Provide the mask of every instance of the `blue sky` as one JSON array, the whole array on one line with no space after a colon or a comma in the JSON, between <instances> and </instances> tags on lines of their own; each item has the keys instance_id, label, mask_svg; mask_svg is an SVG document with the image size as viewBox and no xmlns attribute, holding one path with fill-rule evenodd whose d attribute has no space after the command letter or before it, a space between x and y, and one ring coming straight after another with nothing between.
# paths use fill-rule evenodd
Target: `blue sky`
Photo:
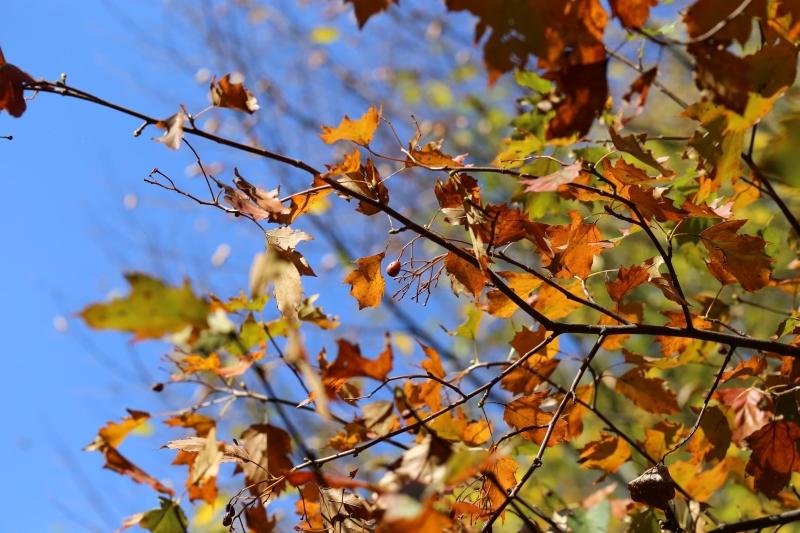
<instances>
[{"instance_id":1,"label":"blue sky","mask_svg":"<svg viewBox=\"0 0 800 533\"><path fill-rule=\"evenodd\" d=\"M151 490L101 468L102 456L80 451L106 421L120 419L126 407L159 413L185 405L184 397L150 393L152 382L165 379L162 344L132 344L121 335L88 331L74 314L87 304L126 290L121 273L140 269L174 281L188 275L200 292L211 289L224 297L246 286L249 263L264 241L252 225L233 220L142 182L154 165L185 183L194 179L185 172L194 160L186 151L172 152L149 139L158 133L149 129L139 138L131 137L138 121L96 106L43 93L33 100L21 120L0 113L0 135L14 135L14 141L0 140L0 157L7 198L0 213L4 236L0 283L5 298L0 353L6 369L4 430L0 433L0 469L6 482L0 485L0 508L5 512L0 531L110 531L118 526L122 517L154 507L157 499ZM7 59L37 78L55 80L64 72L72 85L154 116L170 116L182 102L195 112L207 103L207 85L196 81L190 68L179 69L158 45L166 40L186 47L185 26L166 36L161 2L139 2L133 10L127 2L33 0L6 4L0 23L1 45ZM290 93L295 86L314 99L317 123L336 124L343 113L360 114L368 104L350 93L332 97L325 81L304 79L293 71L290 52L283 63L273 66ZM130 437L121 451L156 476L181 478L169 464L172 455L156 451L163 440ZM233 163L260 185L269 185L274 167L197 142L205 161L223 161L229 174ZM321 304L330 312L352 319L355 306L344 285L324 279L307 281L306 293L325 292ZM294 155L311 154L311 163L319 167L334 153L314 136L280 131L269 132ZM343 327L336 335L361 340L365 355L377 352L382 342L381 311L359 315L360 329ZM430 330L440 332L438 324L454 329L462 317L442 314L434 302L424 313ZM212 268L211 257L222 244L232 251L223 268ZM354 230L363 233L383 231L378 217ZM198 66L203 66L202 49L181 50ZM371 53L383 62L386 50L357 50L362 60ZM270 102L262 101L262 114L279 113ZM314 24L314 17L289 12L303 23ZM416 58L400 55L390 60L413 64ZM310 338L309 352L315 353L320 339ZM398 124L401 136L410 136L410 127ZM322 253L309 255L316 269ZM284 43L294 54L299 43ZM380 249L358 250L364 256ZM309 179L303 175L295 190ZM483 77L475 82L484 91Z\"/></svg>"}]
</instances>

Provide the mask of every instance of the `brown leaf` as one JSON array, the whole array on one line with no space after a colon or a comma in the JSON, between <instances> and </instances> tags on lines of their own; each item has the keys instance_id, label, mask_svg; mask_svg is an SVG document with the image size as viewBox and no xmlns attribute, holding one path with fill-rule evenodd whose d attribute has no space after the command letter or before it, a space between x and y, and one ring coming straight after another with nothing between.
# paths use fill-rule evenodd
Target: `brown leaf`
<instances>
[{"instance_id":1,"label":"brown leaf","mask_svg":"<svg viewBox=\"0 0 800 533\"><path fill-rule=\"evenodd\" d=\"M100 449L105 458L104 468L111 470L125 476L129 477L134 481L149 486L158 492L170 495L174 495L174 491L163 484L127 459L112 446L106 445Z\"/></svg>"},{"instance_id":2,"label":"brown leaf","mask_svg":"<svg viewBox=\"0 0 800 533\"><path fill-rule=\"evenodd\" d=\"M754 291L768 285L770 277L772 260L764 251L766 243L762 238L748 235L738 235L737 231L748 221L744 220L730 220L710 227L700 233L700 237L710 256L709 265L736 278L745 290Z\"/></svg>"},{"instance_id":3,"label":"brown leaf","mask_svg":"<svg viewBox=\"0 0 800 533\"><path fill-rule=\"evenodd\" d=\"M400 0L345 0L345 2L353 4L355 15L360 29L362 29L370 17L378 13L387 9L390 5L398 2Z\"/></svg>"},{"instance_id":4,"label":"brown leaf","mask_svg":"<svg viewBox=\"0 0 800 533\"><path fill-rule=\"evenodd\" d=\"M647 134L622 136L612 127L609 127L608 131L615 147L619 150L634 156L638 160L653 168L666 177L673 176L675 172L663 166L661 162L657 160L651 150L644 148L643 144L647 138Z\"/></svg>"},{"instance_id":5,"label":"brown leaf","mask_svg":"<svg viewBox=\"0 0 800 533\"><path fill-rule=\"evenodd\" d=\"M621 266L618 271L616 278L612 281L606 281L606 287L610 297L616 302L620 303L626 294L638 286L647 282L650 276L648 270L638 265L634 265L630 267Z\"/></svg>"},{"instance_id":6,"label":"brown leaf","mask_svg":"<svg viewBox=\"0 0 800 533\"><path fill-rule=\"evenodd\" d=\"M323 141L329 144L342 140L350 141L363 146L368 146L378 126L381 110L371 106L368 111L357 120L352 120L346 115L337 127L322 126L323 133L320 136Z\"/></svg>"},{"instance_id":7,"label":"brown leaf","mask_svg":"<svg viewBox=\"0 0 800 533\"><path fill-rule=\"evenodd\" d=\"M551 421L553 414L550 410L544 410L542 405L552 398L547 390L518 398L507 404L503 417L508 425L519 431L528 428L521 433L522 437L537 444L542 444L547 430L547 426ZM554 446L565 440L570 432L570 417L562 415L555 424L554 429L547 446Z\"/></svg>"},{"instance_id":8,"label":"brown leaf","mask_svg":"<svg viewBox=\"0 0 800 533\"><path fill-rule=\"evenodd\" d=\"M746 473L755 477L755 488L773 499L789 483L792 471L800 471L800 452L797 447L800 442L800 426L793 421L780 420L771 422L748 437L747 442L752 451L750 458L746 466Z\"/></svg>"},{"instance_id":9,"label":"brown leaf","mask_svg":"<svg viewBox=\"0 0 800 533\"><path fill-rule=\"evenodd\" d=\"M362 258L356 260L357 268L351 272L345 277L344 282L351 285L350 294L358 301L359 309L367 307L375 307L379 306L384 293L385 285L381 265L382 260L385 254L382 252L375 255Z\"/></svg>"},{"instance_id":10,"label":"brown leaf","mask_svg":"<svg viewBox=\"0 0 800 533\"><path fill-rule=\"evenodd\" d=\"M229 73L216 82L216 77L212 77L210 84L210 98L214 106L219 107L231 108L251 114L258 110L260 107L255 97L250 91L246 89L241 81L232 81L232 75ZM241 78L241 75L236 75L236 78Z\"/></svg>"},{"instance_id":11,"label":"brown leaf","mask_svg":"<svg viewBox=\"0 0 800 533\"><path fill-rule=\"evenodd\" d=\"M767 367L766 359L764 357L754 356L747 360L743 361L731 370L723 373L721 380L723 384L733 379L760 375Z\"/></svg>"},{"instance_id":12,"label":"brown leaf","mask_svg":"<svg viewBox=\"0 0 800 533\"><path fill-rule=\"evenodd\" d=\"M486 276L481 270L452 252L448 252L444 264L447 271L451 279L451 285L455 294L464 293L470 294L477 300L486 282Z\"/></svg>"},{"instance_id":13,"label":"brown leaf","mask_svg":"<svg viewBox=\"0 0 800 533\"><path fill-rule=\"evenodd\" d=\"M441 148L442 142L437 142L428 142L424 147L415 146L415 143L410 143L408 153L405 164L406 168L420 165L427 167L464 167L462 162L464 155L454 157L442 152Z\"/></svg>"},{"instance_id":14,"label":"brown leaf","mask_svg":"<svg viewBox=\"0 0 800 533\"><path fill-rule=\"evenodd\" d=\"M653 414L671 414L679 411L676 394L668 388L667 384L663 379L646 377L644 367L635 367L617 379L615 390L630 399L635 405Z\"/></svg>"},{"instance_id":15,"label":"brown leaf","mask_svg":"<svg viewBox=\"0 0 800 533\"><path fill-rule=\"evenodd\" d=\"M608 473L614 473L631 457L631 451L629 445L622 439L618 436L607 433L603 433L599 439L588 443L580 450L578 461L582 468L589 468L598 469Z\"/></svg>"},{"instance_id":16,"label":"brown leaf","mask_svg":"<svg viewBox=\"0 0 800 533\"><path fill-rule=\"evenodd\" d=\"M194 412L186 413L169 418L163 421L168 426L173 427L190 428L195 430L198 437L205 437L211 429L215 427L216 423L214 419L202 414Z\"/></svg>"},{"instance_id":17,"label":"brown leaf","mask_svg":"<svg viewBox=\"0 0 800 533\"><path fill-rule=\"evenodd\" d=\"M5 110L13 117L20 117L26 110L26 104L23 87L24 83L31 83L35 81L31 76L12 64L6 63L2 50L0 48L0 111Z\"/></svg>"},{"instance_id":18,"label":"brown leaf","mask_svg":"<svg viewBox=\"0 0 800 533\"><path fill-rule=\"evenodd\" d=\"M638 100L636 104L638 110L642 110L646 103L650 88L657 75L658 71L657 67L653 67L643 73L633 81L628 91L623 95L623 99L627 102L631 102L635 94L638 94Z\"/></svg>"},{"instance_id":19,"label":"brown leaf","mask_svg":"<svg viewBox=\"0 0 800 533\"><path fill-rule=\"evenodd\" d=\"M704 36L719 27L709 38L721 43L728 43L736 39L743 47L749 38L753 24L753 18L767 19L767 0L755 0L751 2L735 17L728 19L736 7L727 0L696 0L685 13L683 17L688 35L694 39Z\"/></svg>"},{"instance_id":20,"label":"brown leaf","mask_svg":"<svg viewBox=\"0 0 800 533\"><path fill-rule=\"evenodd\" d=\"M561 99L554 109L555 115L548 124L546 135L547 140L576 136L580 138L586 135L590 129L596 117L600 115L605 107L608 96L608 84L606 75L607 61L604 57L601 61L591 63L566 66L560 70L548 73L545 77L555 81L561 94Z\"/></svg>"},{"instance_id":21,"label":"brown leaf","mask_svg":"<svg viewBox=\"0 0 800 533\"><path fill-rule=\"evenodd\" d=\"M292 447L290 435L281 428L267 424L255 424L247 428L241 435L238 440L246 455L247 460L240 461L236 471L244 471L246 484L253 495L260 497L262 504L269 500L269 494L262 494L276 478L282 476L292 468L293 463L289 455ZM285 487L285 481L277 481L272 490L278 495Z\"/></svg>"},{"instance_id":22,"label":"brown leaf","mask_svg":"<svg viewBox=\"0 0 800 533\"><path fill-rule=\"evenodd\" d=\"M617 17L625 28L634 29L641 29L648 19L650 8L658 5L658 0L609 0L613 15Z\"/></svg>"},{"instance_id":23,"label":"brown leaf","mask_svg":"<svg viewBox=\"0 0 800 533\"><path fill-rule=\"evenodd\" d=\"M711 406L706 409L698 429L689 442L686 449L693 457L691 462L698 464L702 462L720 461L724 459L731 443L732 433L728 421L723 412L718 406Z\"/></svg>"}]
</instances>

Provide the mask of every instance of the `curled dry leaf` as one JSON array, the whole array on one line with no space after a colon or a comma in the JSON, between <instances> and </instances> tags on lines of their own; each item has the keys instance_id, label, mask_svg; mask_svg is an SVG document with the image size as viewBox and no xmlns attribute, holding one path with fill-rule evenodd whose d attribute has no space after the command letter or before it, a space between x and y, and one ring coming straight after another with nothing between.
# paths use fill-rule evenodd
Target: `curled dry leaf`
<instances>
[{"instance_id":1,"label":"curled dry leaf","mask_svg":"<svg viewBox=\"0 0 800 533\"><path fill-rule=\"evenodd\" d=\"M177 150L180 146L184 133L183 128L187 118L186 110L183 105L180 105L178 112L166 119L158 121L155 125L160 128L166 130L163 136L152 139L157 142L164 143L169 149Z\"/></svg>"},{"instance_id":2,"label":"curled dry leaf","mask_svg":"<svg viewBox=\"0 0 800 533\"><path fill-rule=\"evenodd\" d=\"M631 497L634 501L664 510L675 496L675 490L674 483L667 468L663 464L659 463L628 483L628 487Z\"/></svg>"},{"instance_id":3,"label":"curled dry leaf","mask_svg":"<svg viewBox=\"0 0 800 533\"><path fill-rule=\"evenodd\" d=\"M228 73L217 82L215 77L212 78L210 84L210 98L214 106L220 107L231 108L251 114L258 110L260 107L255 97L243 84L240 80L241 75Z\"/></svg>"}]
</instances>

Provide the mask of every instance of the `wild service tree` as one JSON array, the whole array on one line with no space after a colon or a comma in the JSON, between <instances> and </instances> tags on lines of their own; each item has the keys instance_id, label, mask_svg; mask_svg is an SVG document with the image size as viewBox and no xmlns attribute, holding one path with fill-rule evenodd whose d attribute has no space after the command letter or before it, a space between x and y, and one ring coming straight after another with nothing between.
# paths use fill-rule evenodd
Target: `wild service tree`
<instances>
[{"instance_id":1,"label":"wild service tree","mask_svg":"<svg viewBox=\"0 0 800 533\"><path fill-rule=\"evenodd\" d=\"M142 470L119 450L127 435L152 416L139 410L101 428L87 450L102 454L107 468L159 492L159 507L125 519L122 524L165 533L188 530L187 507L226 496L221 526L239 531L529 531L741 531L792 526L800 517L796 472L800 472L800 342L797 169L795 91L800 5L796 0L697 0L683 9L640 0L445 0L448 11L465 11L475 19L475 43L482 47L489 87L512 75L521 92L510 134L492 160L448 153L449 139L425 139L420 127L406 140L378 101L336 125L321 125L320 140L341 150L322 169L309 164L310 154L288 154L211 132L196 123L201 113L176 104L176 114L162 119L60 81L40 81L0 57L0 108L20 118L30 96L51 93L99 105L142 121L136 135L151 127L164 130L157 142L192 153L204 179L204 191L192 190L155 168L146 182L259 227L266 241L239 296L197 294L188 280L177 287L143 273L128 273L129 295L86 307L80 314L89 326L169 342L165 358L173 369L153 393L180 381L195 384L200 395L162 421L181 433L165 444L186 477L179 492ZM302 253L313 236L302 228L331 203L351 212L347 220L353 232L381 230L383 243L360 253L342 279L360 310L385 306L419 317L446 300L465 310L466 321L447 336L407 323L419 343L410 359L395 356L398 339L388 334L380 353L363 355L357 335L338 336L339 320L323 312L326 296L307 297L302 283L316 268ZM287 195L239 172L217 175L203 165L196 138L285 165L306 185ZM259 114L259 103L237 75L220 73L209 82L212 106ZM359 26L405 9L392 0L349 0ZM611 65L629 71L629 84L611 75ZM668 56L684 70L663 73ZM458 347L466 337L474 349L466 358ZM309 338L326 339L312 353Z\"/></svg>"}]
</instances>

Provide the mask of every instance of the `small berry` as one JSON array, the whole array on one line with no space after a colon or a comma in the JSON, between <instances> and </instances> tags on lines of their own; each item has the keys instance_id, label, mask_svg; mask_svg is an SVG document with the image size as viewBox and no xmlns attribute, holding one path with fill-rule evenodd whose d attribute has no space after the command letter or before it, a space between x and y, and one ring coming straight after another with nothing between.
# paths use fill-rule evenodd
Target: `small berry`
<instances>
[{"instance_id":1,"label":"small berry","mask_svg":"<svg viewBox=\"0 0 800 533\"><path fill-rule=\"evenodd\" d=\"M400 260L395 260L388 264L385 271L388 276L393 277L397 276L400 272L401 268Z\"/></svg>"}]
</instances>

